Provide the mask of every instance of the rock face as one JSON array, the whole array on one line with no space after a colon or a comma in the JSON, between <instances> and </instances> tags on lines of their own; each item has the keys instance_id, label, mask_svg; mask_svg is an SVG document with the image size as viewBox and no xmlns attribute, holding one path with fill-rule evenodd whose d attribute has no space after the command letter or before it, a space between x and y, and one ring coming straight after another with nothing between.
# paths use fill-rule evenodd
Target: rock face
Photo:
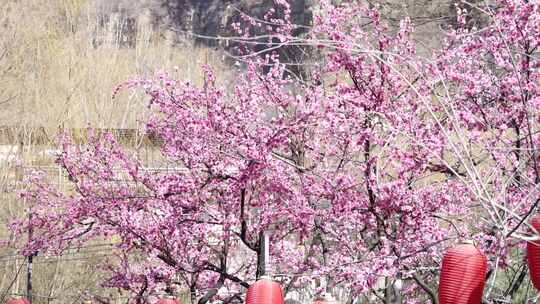
<instances>
[{"instance_id":1,"label":"rock face","mask_svg":"<svg viewBox=\"0 0 540 304\"><path fill-rule=\"evenodd\" d=\"M181 30L192 32L199 35L208 36L228 36L232 34L230 27L231 22L238 21L242 13L261 19L266 12L274 6L274 0L162 0L162 6L168 15L169 23L174 27ZM290 0L291 8L291 16L294 23L302 25L309 25L312 19L311 6L311 0ZM215 40L200 38L195 39L200 43L211 45L218 45Z\"/></svg>"},{"instance_id":2,"label":"rock face","mask_svg":"<svg viewBox=\"0 0 540 304\"><path fill-rule=\"evenodd\" d=\"M236 55L238 45L234 43L228 43L210 38L218 36L238 36L232 29L232 23L243 23L242 13L258 19L263 19L264 15L275 5L273 0L164 0L162 6L167 13L169 24L181 33L187 33L196 43L212 47L218 47ZM291 0L291 19L294 24L306 26L310 25L312 21L312 0ZM306 50L295 46L286 46L277 50L282 60L287 63L291 63L288 70L297 75L303 74L298 64L305 59ZM258 28L254 34L261 35L266 34L264 29ZM299 27L294 34L299 35L306 31ZM262 51L264 46L255 46L254 51Z\"/></svg>"},{"instance_id":3,"label":"rock face","mask_svg":"<svg viewBox=\"0 0 540 304\"><path fill-rule=\"evenodd\" d=\"M228 36L233 34L230 27L231 23L239 20L242 13L261 19L268 10L275 7L274 0L117 0L113 1L107 0L95 0L92 4L100 24L103 25L109 22L113 16L127 23L138 18L145 13L149 13L155 26L171 29L180 32L188 32L203 36ZM301 25L310 25L312 18L312 0L290 0L292 19L294 23ZM215 40L199 38L194 39L199 43L214 46L218 44ZM126 31L124 35L130 35Z\"/></svg>"},{"instance_id":4,"label":"rock face","mask_svg":"<svg viewBox=\"0 0 540 304\"><path fill-rule=\"evenodd\" d=\"M230 43L211 38L219 36L237 36L231 25L236 22L245 23L242 18L243 14L260 19L271 9L275 7L274 0L114 0L95 0L93 7L100 27L112 29L111 37L122 37L119 45L126 47L132 47L136 44L138 24L142 15L148 16L154 27L161 28L173 34L168 37L174 44L188 41L200 45L222 49L236 55L238 44ZM290 0L292 22L299 25L309 26L312 21L312 0ZM280 54L283 61L294 63L300 63L307 52L297 47L287 46L277 50ZM265 34L264 26L253 34ZM306 29L299 28L294 34L301 35ZM297 65L291 65L291 69L296 73L299 72ZM255 51L260 51L263 46L255 47ZM94 43L99 44L99 38Z\"/></svg>"}]
</instances>

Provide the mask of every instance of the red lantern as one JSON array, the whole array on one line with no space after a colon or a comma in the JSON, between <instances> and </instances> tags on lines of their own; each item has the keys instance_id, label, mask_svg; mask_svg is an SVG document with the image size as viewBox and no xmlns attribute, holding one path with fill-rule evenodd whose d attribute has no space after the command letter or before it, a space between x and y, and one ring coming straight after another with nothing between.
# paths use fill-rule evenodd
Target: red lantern
<instances>
[{"instance_id":1,"label":"red lantern","mask_svg":"<svg viewBox=\"0 0 540 304\"><path fill-rule=\"evenodd\" d=\"M15 298L12 298L7 300L6 304L30 304L30 302L27 298L23 297L19 297Z\"/></svg>"},{"instance_id":2,"label":"red lantern","mask_svg":"<svg viewBox=\"0 0 540 304\"><path fill-rule=\"evenodd\" d=\"M540 241L536 241L532 242L527 242L527 261L530 272L531 281L536 289L540 290ZM536 215L531 219L531 224L537 232L540 232L540 216Z\"/></svg>"},{"instance_id":3,"label":"red lantern","mask_svg":"<svg viewBox=\"0 0 540 304\"><path fill-rule=\"evenodd\" d=\"M165 297L160 299L159 298L158 304L181 304L181 301L172 297L168 296Z\"/></svg>"},{"instance_id":4,"label":"red lantern","mask_svg":"<svg viewBox=\"0 0 540 304\"><path fill-rule=\"evenodd\" d=\"M281 286L276 282L267 277L263 277L250 286L247 292L246 300L245 304L284 304L284 295Z\"/></svg>"},{"instance_id":5,"label":"red lantern","mask_svg":"<svg viewBox=\"0 0 540 304\"><path fill-rule=\"evenodd\" d=\"M440 304L479 304L481 303L485 282L487 267L487 260L484 254L479 250L469 241L460 244L448 250L445 254L443 258L440 276L439 289L439 300Z\"/></svg>"}]
</instances>

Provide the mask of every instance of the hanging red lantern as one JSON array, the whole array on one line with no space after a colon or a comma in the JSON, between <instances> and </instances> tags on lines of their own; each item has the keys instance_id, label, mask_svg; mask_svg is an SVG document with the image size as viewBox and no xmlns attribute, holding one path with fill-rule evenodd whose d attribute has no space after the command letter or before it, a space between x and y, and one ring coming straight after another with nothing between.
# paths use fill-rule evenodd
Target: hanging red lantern
<instances>
[{"instance_id":1,"label":"hanging red lantern","mask_svg":"<svg viewBox=\"0 0 540 304\"><path fill-rule=\"evenodd\" d=\"M444 255L440 274L439 291L439 300L440 304L479 304L481 303L485 282L487 267L487 260L484 254L473 245L472 241L467 241L460 244L448 250Z\"/></svg>"},{"instance_id":2,"label":"hanging red lantern","mask_svg":"<svg viewBox=\"0 0 540 304\"><path fill-rule=\"evenodd\" d=\"M263 277L250 286L247 292L246 300L245 304L284 304L284 296L282 288L279 284L268 277L263 276Z\"/></svg>"},{"instance_id":3,"label":"hanging red lantern","mask_svg":"<svg viewBox=\"0 0 540 304\"><path fill-rule=\"evenodd\" d=\"M536 289L540 290L540 241L536 241L532 242L527 242L527 261L530 272L531 281ZM531 220L531 225L533 226L537 233L540 233L540 215L535 215Z\"/></svg>"},{"instance_id":4,"label":"hanging red lantern","mask_svg":"<svg viewBox=\"0 0 540 304\"><path fill-rule=\"evenodd\" d=\"M6 303L7 304L30 304L30 302L27 298L23 297L13 297L15 298L8 299Z\"/></svg>"},{"instance_id":5,"label":"hanging red lantern","mask_svg":"<svg viewBox=\"0 0 540 304\"><path fill-rule=\"evenodd\" d=\"M171 296L166 296L158 300L158 304L182 304L180 300L178 299L176 299Z\"/></svg>"}]
</instances>

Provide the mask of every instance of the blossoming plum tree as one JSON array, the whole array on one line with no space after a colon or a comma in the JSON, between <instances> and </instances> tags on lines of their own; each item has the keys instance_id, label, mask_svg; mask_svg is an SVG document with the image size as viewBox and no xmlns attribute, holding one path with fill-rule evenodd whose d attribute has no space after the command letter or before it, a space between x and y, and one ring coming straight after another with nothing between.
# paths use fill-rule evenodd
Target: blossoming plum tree
<instances>
[{"instance_id":1,"label":"blossoming plum tree","mask_svg":"<svg viewBox=\"0 0 540 304\"><path fill-rule=\"evenodd\" d=\"M419 55L411 35L414 26L405 18L396 32L385 27L377 11L356 1L320 1L310 34L303 38L293 37L287 1L275 1L282 18L273 17L271 12L262 20L245 19L255 26L268 26L275 33L268 41L244 31L237 39L245 44L245 67L231 89L220 87L210 67L203 67L206 82L200 86L178 80L163 72L150 79L138 78L123 84L123 89L142 89L149 97L150 116L144 131L159 139L162 156L174 170L151 173L137 156L124 149L111 134L95 135L86 145L75 145L67 135L60 136L61 151L56 162L68 175L72 188L62 191L37 172L28 176L28 187L21 195L32 204L32 219L19 219L10 226L20 236L31 228L34 236L23 246L24 253L40 252L61 253L66 248L113 236L120 240L114 249L118 256L105 267L112 275L103 285L132 291L138 303L161 291L189 290L193 302L241 302L244 289L265 270L261 247L264 231L270 232L272 264L271 273L284 284L286 292L301 290L314 280L324 278L327 291L345 290L350 301L373 297L386 304L404 296L408 303L436 302L436 270L445 247L464 238L473 238L488 253L492 269L485 298L514 298L526 274L526 267L504 289L495 284L497 272L523 264L510 250L531 237L526 219L538 209L538 141L540 12L536 1L500 0L475 8L486 18L481 28L468 28L465 21L468 12L458 7L458 27L448 30L441 47L428 55ZM322 62L310 72L310 80L293 78L272 50L286 44L318 47ZM249 46L255 43L268 45L267 54L249 53Z\"/></svg>"}]
</instances>

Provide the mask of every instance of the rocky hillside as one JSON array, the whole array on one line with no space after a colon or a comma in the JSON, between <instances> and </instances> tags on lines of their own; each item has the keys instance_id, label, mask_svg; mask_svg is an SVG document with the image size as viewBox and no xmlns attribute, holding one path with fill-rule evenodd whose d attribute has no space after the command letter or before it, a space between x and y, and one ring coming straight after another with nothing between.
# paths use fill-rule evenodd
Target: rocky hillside
<instances>
[{"instance_id":1,"label":"rocky hillside","mask_svg":"<svg viewBox=\"0 0 540 304\"><path fill-rule=\"evenodd\" d=\"M234 45L221 43L217 40L210 37L235 35L231 29L231 23L239 21L242 14L247 14L254 17L261 18L268 10L274 6L274 0L119 0L115 1L103 0L89 1L96 6L98 17L102 24L106 24L111 15L118 15L124 22L122 36L127 37L124 42L127 46L132 45L136 39L136 20L142 15L148 15L154 27L164 30L169 32L169 39L179 43L187 41L198 44L234 52ZM441 29L452 25L455 20L455 5L462 1L454 0L365 0L366 4L379 8L383 18L393 27L397 27L401 19L409 15L417 27L417 37L423 46L429 48L434 46L435 40ZM316 8L316 0L290 0L293 22L300 25L311 25L313 12ZM287 48L280 51L285 61L297 63L303 60L304 50ZM471 5L481 0L470 0ZM301 28L297 34L302 34Z\"/></svg>"},{"instance_id":2,"label":"rocky hillside","mask_svg":"<svg viewBox=\"0 0 540 304\"><path fill-rule=\"evenodd\" d=\"M120 0L116 1L96 0L95 2L89 1L90 5L95 5L97 17L102 25L107 23L113 14L126 21L123 31L127 34L136 30L133 25L141 15L148 14L154 26L178 32L179 39L183 38L181 33L191 33L201 36L231 36L230 24L239 20L242 13L255 17L260 18L274 5L274 0ZM309 25L312 19L312 0L291 0L292 18L296 24ZM195 37L196 42L211 46L215 46L219 43L214 40Z\"/></svg>"}]
</instances>

